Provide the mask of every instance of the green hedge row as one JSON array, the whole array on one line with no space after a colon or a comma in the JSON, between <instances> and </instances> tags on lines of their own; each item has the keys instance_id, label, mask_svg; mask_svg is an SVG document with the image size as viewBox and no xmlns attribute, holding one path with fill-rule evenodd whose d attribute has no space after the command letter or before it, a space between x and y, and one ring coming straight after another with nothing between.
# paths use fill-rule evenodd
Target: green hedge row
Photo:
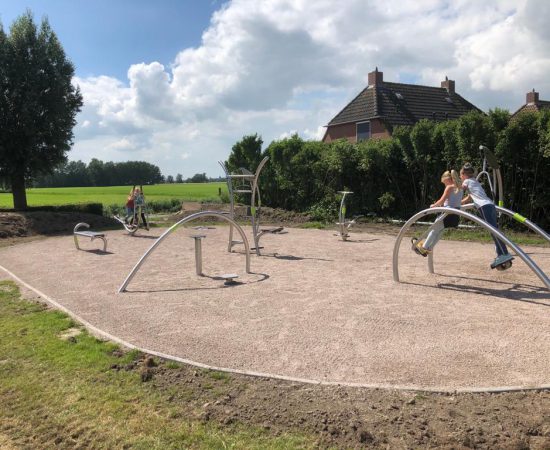
<instances>
[{"instance_id":1,"label":"green hedge row","mask_svg":"<svg viewBox=\"0 0 550 450\"><path fill-rule=\"evenodd\" d=\"M270 160L260 179L261 196L265 205L299 211L309 211L317 220L333 220L337 214L340 190L350 190L355 193L349 197L348 215L358 214L407 219L415 212L425 208L440 197L443 189L440 178L444 171L453 168L458 170L467 160L480 170L483 156L478 145L483 144L493 150L500 162L504 180L505 206L524 215L544 228L550 229L550 111L524 114L512 119L507 111L495 110L486 114L471 112L457 120L442 122L420 121L413 127L395 127L391 139L372 139L356 143L341 140L326 144L318 141L304 141L296 135L286 139L275 141L262 151L262 139L256 135L246 136L234 145L227 164L233 172L243 166L253 171L264 156L269 156Z\"/></svg>"}]
</instances>

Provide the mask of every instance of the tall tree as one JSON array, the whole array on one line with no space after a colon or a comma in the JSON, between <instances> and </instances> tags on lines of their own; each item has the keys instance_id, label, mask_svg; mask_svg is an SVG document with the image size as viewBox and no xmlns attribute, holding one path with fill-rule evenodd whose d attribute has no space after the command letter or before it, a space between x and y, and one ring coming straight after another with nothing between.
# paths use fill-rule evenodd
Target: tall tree
<instances>
[{"instance_id":1,"label":"tall tree","mask_svg":"<svg viewBox=\"0 0 550 450\"><path fill-rule=\"evenodd\" d=\"M28 11L12 23L8 36L0 24L0 177L6 178L11 186L15 209L25 209L27 205L25 186L26 180L38 175L51 172L54 168L65 160L73 139L73 129L76 123L76 116L82 105L82 97L79 89L72 84L74 66L67 58L61 45L46 19L42 20L40 27L36 26L31 12Z\"/></svg>"},{"instance_id":2,"label":"tall tree","mask_svg":"<svg viewBox=\"0 0 550 450\"><path fill-rule=\"evenodd\" d=\"M233 145L232 150L227 162L230 172L233 172L241 168L244 168L254 173L262 158L262 150L261 150L263 142L262 138L256 134L244 136L240 141Z\"/></svg>"}]
</instances>

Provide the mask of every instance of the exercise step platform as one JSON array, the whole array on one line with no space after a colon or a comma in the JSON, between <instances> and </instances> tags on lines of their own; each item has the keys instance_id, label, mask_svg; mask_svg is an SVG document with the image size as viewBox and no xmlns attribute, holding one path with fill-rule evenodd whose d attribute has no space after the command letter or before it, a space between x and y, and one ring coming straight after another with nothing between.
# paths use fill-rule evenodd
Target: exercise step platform
<instances>
[{"instance_id":1,"label":"exercise step platform","mask_svg":"<svg viewBox=\"0 0 550 450\"><path fill-rule=\"evenodd\" d=\"M237 284L237 281L234 280L240 276L237 274L233 274L229 273L231 274L224 274L219 277L224 280L224 285L233 285Z\"/></svg>"}]
</instances>

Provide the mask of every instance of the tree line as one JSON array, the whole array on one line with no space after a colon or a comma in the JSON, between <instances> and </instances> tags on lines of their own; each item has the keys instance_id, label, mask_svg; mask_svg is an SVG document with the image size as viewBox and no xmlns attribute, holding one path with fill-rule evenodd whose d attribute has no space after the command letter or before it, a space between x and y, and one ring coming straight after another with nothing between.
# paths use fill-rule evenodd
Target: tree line
<instances>
[{"instance_id":1,"label":"tree line","mask_svg":"<svg viewBox=\"0 0 550 450\"><path fill-rule=\"evenodd\" d=\"M142 161L112 162L104 162L94 158L87 164L81 161L72 161L59 165L53 169L51 173L39 176L34 179L32 183L34 187L66 187L70 186L74 187L89 186L111 186L149 184L155 184L163 182L163 177L158 166Z\"/></svg>"},{"instance_id":2,"label":"tree line","mask_svg":"<svg viewBox=\"0 0 550 450\"><path fill-rule=\"evenodd\" d=\"M94 158L87 164L81 161L71 161L63 163L54 168L50 173L37 176L29 183L34 187L40 188L47 187L69 187L139 185L146 185L165 183L203 183L220 180L207 177L205 173L198 173L186 179L179 173L175 178L171 175L165 177L158 166L144 161L106 162Z\"/></svg>"},{"instance_id":3,"label":"tree line","mask_svg":"<svg viewBox=\"0 0 550 450\"><path fill-rule=\"evenodd\" d=\"M234 145L227 163L232 172L243 166L253 172L264 155L270 158L259 181L263 203L270 206L306 212L321 220L332 220L337 214L340 190L350 190L355 193L349 197L348 214L368 214L405 219L417 211L426 208L442 194L441 174L448 169L459 169L467 160L480 170L483 157L478 145L483 144L493 150L500 162L504 181L505 206L520 213L543 227L550 228L550 111L546 110L536 113L525 113L512 118L507 110L495 109L486 114L473 111L456 120L441 122L422 120L412 127L395 127L390 139L372 139L356 143L341 140L330 143L303 140L297 135L274 141L262 152L263 141L257 134L246 136Z\"/></svg>"}]
</instances>

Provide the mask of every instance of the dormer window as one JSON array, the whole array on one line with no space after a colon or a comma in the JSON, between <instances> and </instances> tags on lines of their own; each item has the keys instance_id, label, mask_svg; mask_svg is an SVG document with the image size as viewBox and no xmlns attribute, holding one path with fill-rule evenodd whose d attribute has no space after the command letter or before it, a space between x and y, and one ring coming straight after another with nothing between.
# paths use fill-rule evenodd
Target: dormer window
<instances>
[{"instance_id":1,"label":"dormer window","mask_svg":"<svg viewBox=\"0 0 550 450\"><path fill-rule=\"evenodd\" d=\"M370 122L366 122L357 123L356 126L356 142L359 142L365 140L370 139L371 135Z\"/></svg>"}]
</instances>

